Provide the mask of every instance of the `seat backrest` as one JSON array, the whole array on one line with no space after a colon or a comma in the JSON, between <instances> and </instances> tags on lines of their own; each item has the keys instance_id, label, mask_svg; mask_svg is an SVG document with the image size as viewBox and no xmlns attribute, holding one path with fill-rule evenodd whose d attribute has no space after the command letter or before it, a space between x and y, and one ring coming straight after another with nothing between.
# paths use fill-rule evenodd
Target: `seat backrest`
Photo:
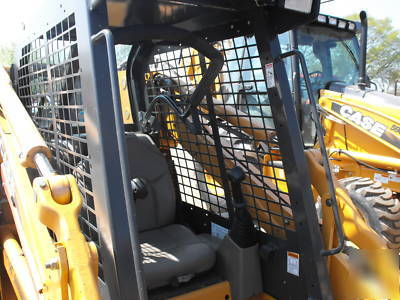
<instances>
[{"instance_id":1,"label":"seat backrest","mask_svg":"<svg viewBox=\"0 0 400 300\"><path fill-rule=\"evenodd\" d=\"M142 134L130 134L126 136L126 140L131 179L136 178L142 179L146 182L147 196L136 200L136 215L139 232L158 228L173 223L175 215L176 203L174 188L166 159L148 135Z\"/></svg>"}]
</instances>

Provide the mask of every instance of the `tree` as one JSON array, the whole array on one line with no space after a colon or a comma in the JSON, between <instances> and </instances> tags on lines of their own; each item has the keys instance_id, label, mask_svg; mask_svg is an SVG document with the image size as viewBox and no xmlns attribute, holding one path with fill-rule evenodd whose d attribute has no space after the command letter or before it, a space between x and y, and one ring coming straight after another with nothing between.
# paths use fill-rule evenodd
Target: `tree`
<instances>
[{"instance_id":1,"label":"tree","mask_svg":"<svg viewBox=\"0 0 400 300\"><path fill-rule=\"evenodd\" d=\"M387 18L383 19L377 19L372 17L368 17L369 26L368 30L367 61L367 73L370 78L379 80L387 83L390 87L394 86L396 80L400 78L400 31L394 28L391 20ZM359 16L355 14L348 17L348 19L359 20Z\"/></svg>"},{"instance_id":2,"label":"tree","mask_svg":"<svg viewBox=\"0 0 400 300\"><path fill-rule=\"evenodd\" d=\"M115 48L116 56L117 66L120 66L121 64L126 62L128 58L131 47L130 45L117 45Z\"/></svg>"},{"instance_id":3,"label":"tree","mask_svg":"<svg viewBox=\"0 0 400 300\"><path fill-rule=\"evenodd\" d=\"M14 46L12 45L2 45L4 46L0 46L0 66L8 66L12 64L14 59Z\"/></svg>"}]
</instances>

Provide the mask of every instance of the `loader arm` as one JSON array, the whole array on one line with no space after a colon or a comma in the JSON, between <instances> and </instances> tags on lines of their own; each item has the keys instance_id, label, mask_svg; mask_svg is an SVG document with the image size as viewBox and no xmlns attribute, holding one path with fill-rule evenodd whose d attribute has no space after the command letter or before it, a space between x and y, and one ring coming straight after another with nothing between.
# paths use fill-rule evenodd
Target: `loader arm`
<instances>
[{"instance_id":1,"label":"loader arm","mask_svg":"<svg viewBox=\"0 0 400 300\"><path fill-rule=\"evenodd\" d=\"M0 69L0 133L1 155L1 176L5 193L10 207L17 234L7 233L2 232L1 241L6 269L15 291L19 299L35 299L41 296L45 299L100 299L97 283L97 249L92 243L88 243L81 232L78 221L78 216L82 203L82 198L73 175L58 175L50 165L51 152L45 143L12 87L11 82L5 70Z\"/></svg>"}]
</instances>

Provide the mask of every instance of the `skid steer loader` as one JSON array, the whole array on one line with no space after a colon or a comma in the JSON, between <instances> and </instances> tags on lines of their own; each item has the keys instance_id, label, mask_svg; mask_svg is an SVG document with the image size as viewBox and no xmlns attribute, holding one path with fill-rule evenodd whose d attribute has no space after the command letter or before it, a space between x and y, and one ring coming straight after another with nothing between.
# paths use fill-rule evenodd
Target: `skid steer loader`
<instances>
[{"instance_id":1,"label":"skid steer loader","mask_svg":"<svg viewBox=\"0 0 400 300\"><path fill-rule=\"evenodd\" d=\"M37 23L26 26L29 31L18 50L18 60L10 71L11 81L5 71L0 72L0 135L2 192L1 241L3 252L0 277L2 299L322 299L399 298L398 263L393 252L387 249L384 241L366 222L331 172L316 103L312 100L312 109L321 148L305 151L283 59L297 52L282 53L278 35L314 19L318 14L320 1L192 1L180 0L74 1L50 1L35 13ZM241 97L234 85L241 83L230 76L234 71L251 73L252 95L260 100L257 105L267 113L257 118L224 104L223 97ZM131 116L122 114L114 46L119 44L132 45L126 69ZM214 203L200 194L198 183L204 180L191 171L200 164L204 177L211 176L223 191L221 202ZM239 70L238 52L247 53L248 68ZM184 64L188 59L201 67L189 74ZM323 214L319 225L315 203L319 196ZM257 150L249 150L237 139L238 134ZM304 67L307 90L311 93L307 71ZM242 38L251 35L256 36L252 43Z\"/></svg>"}]
</instances>

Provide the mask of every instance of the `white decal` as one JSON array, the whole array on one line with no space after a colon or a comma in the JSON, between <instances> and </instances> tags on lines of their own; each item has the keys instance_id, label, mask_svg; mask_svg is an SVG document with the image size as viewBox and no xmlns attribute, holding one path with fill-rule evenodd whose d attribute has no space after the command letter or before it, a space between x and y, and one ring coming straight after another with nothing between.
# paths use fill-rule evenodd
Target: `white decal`
<instances>
[{"instance_id":1,"label":"white decal","mask_svg":"<svg viewBox=\"0 0 400 300\"><path fill-rule=\"evenodd\" d=\"M371 117L367 116L364 116L361 112L357 111L354 111L353 107L346 105L344 105L340 107L339 113L344 117L366 130L370 131L373 134L379 137L383 137L382 136L385 132L387 128L385 125L376 121Z\"/></svg>"},{"instance_id":2,"label":"white decal","mask_svg":"<svg viewBox=\"0 0 400 300\"><path fill-rule=\"evenodd\" d=\"M353 111L352 107L344 105L345 106L341 106L340 110L340 114L346 118L349 118L351 115Z\"/></svg>"},{"instance_id":3,"label":"white decal","mask_svg":"<svg viewBox=\"0 0 400 300\"><path fill-rule=\"evenodd\" d=\"M395 182L400 182L400 174L395 173L393 174L384 175L379 173L375 173L374 176L374 180L386 184L390 182L388 181Z\"/></svg>"},{"instance_id":4,"label":"white decal","mask_svg":"<svg viewBox=\"0 0 400 300\"><path fill-rule=\"evenodd\" d=\"M389 176L386 176L379 173L375 173L374 176L374 181L376 181L387 184L389 181Z\"/></svg>"},{"instance_id":5,"label":"white decal","mask_svg":"<svg viewBox=\"0 0 400 300\"><path fill-rule=\"evenodd\" d=\"M287 254L287 272L296 276L299 276L299 271L300 255L297 253L288 251Z\"/></svg>"},{"instance_id":6,"label":"white decal","mask_svg":"<svg viewBox=\"0 0 400 300\"><path fill-rule=\"evenodd\" d=\"M270 64L266 64L265 67L267 83L267 87L270 88L271 88L275 87L275 83L274 68L273 63L268 63Z\"/></svg>"},{"instance_id":7,"label":"white decal","mask_svg":"<svg viewBox=\"0 0 400 300\"><path fill-rule=\"evenodd\" d=\"M371 130L373 126L373 125L375 122L373 118L366 116L364 116L362 120L361 127L365 128L367 130Z\"/></svg>"},{"instance_id":8,"label":"white decal","mask_svg":"<svg viewBox=\"0 0 400 300\"><path fill-rule=\"evenodd\" d=\"M378 122L374 122L376 123L374 124L370 131L374 134L380 137L383 135L386 129L386 126Z\"/></svg>"},{"instance_id":9,"label":"white decal","mask_svg":"<svg viewBox=\"0 0 400 300\"><path fill-rule=\"evenodd\" d=\"M359 126L361 125L362 116L361 112L355 112L350 118L349 116L349 120L353 121L353 122Z\"/></svg>"},{"instance_id":10,"label":"white decal","mask_svg":"<svg viewBox=\"0 0 400 300\"><path fill-rule=\"evenodd\" d=\"M216 237L222 240L228 233L228 229L224 227L212 222L211 225L211 232L212 236Z\"/></svg>"},{"instance_id":11,"label":"white decal","mask_svg":"<svg viewBox=\"0 0 400 300\"><path fill-rule=\"evenodd\" d=\"M400 175L398 174L390 174L389 176L389 180L395 182L400 182Z\"/></svg>"}]
</instances>

